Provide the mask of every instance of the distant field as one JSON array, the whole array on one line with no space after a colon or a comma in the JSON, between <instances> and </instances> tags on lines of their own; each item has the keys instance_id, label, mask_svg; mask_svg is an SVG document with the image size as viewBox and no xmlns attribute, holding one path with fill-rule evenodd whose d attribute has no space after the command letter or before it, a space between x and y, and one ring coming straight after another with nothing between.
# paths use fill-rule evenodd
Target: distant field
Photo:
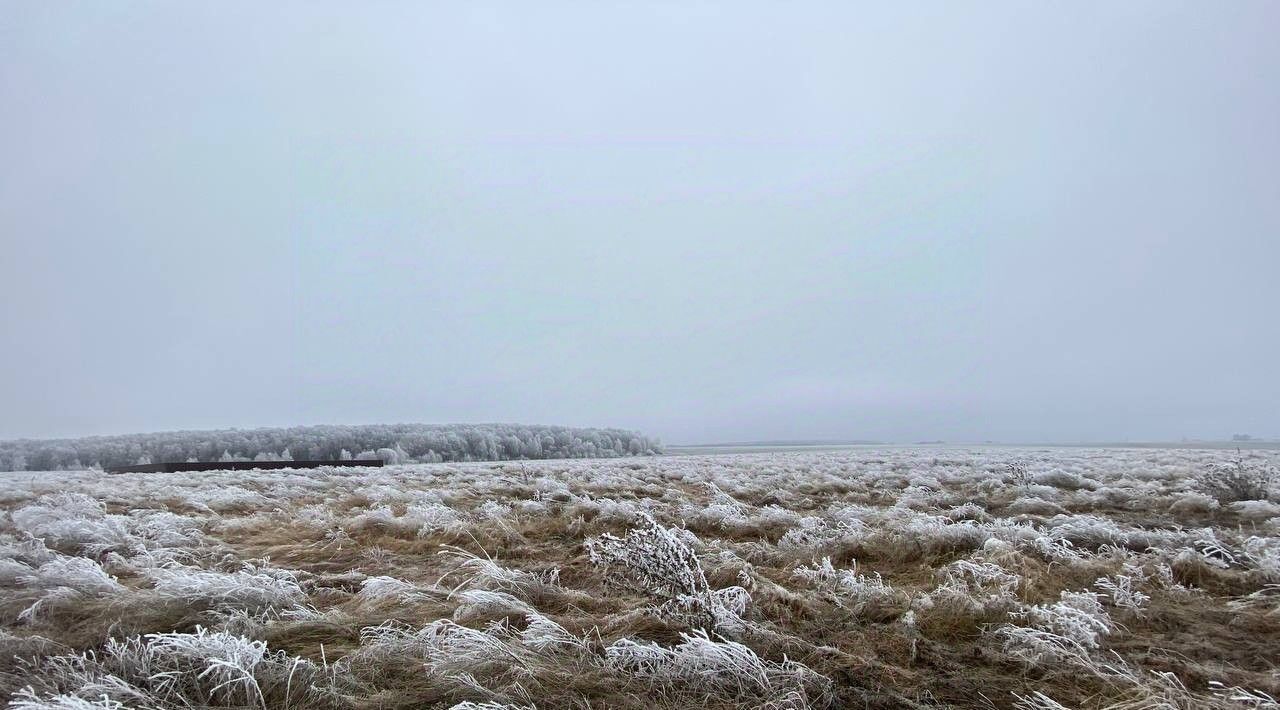
<instances>
[{"instance_id":1,"label":"distant field","mask_svg":"<svg viewBox=\"0 0 1280 710\"><path fill-rule=\"evenodd\" d=\"M402 465L383 468L108 475L93 471L0 473L0 688L20 708L716 708L1275 708L1280 688L1280 524L1275 451L1150 448L861 447L587 460Z\"/></svg>"},{"instance_id":2,"label":"distant field","mask_svg":"<svg viewBox=\"0 0 1280 710\"><path fill-rule=\"evenodd\" d=\"M951 444L940 442L909 444L890 444L867 442L773 442L717 444L671 445L665 446L665 452L674 455L709 455L739 453L813 452L865 449L869 448L952 449L970 447L993 449L1006 448L1027 449L1088 448L1115 449L1198 449L1243 451L1260 450L1280 450L1280 441L1262 440L1251 440L1246 442L1223 441L1080 443L1012 444Z\"/></svg>"}]
</instances>

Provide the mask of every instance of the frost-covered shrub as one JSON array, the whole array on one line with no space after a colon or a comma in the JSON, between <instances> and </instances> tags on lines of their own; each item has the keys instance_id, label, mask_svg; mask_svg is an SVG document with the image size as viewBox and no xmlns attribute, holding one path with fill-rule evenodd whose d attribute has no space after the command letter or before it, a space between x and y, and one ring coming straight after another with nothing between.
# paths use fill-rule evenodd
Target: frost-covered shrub
<instances>
[{"instance_id":1,"label":"frost-covered shrub","mask_svg":"<svg viewBox=\"0 0 1280 710\"><path fill-rule=\"evenodd\" d=\"M1114 630L1114 624L1094 593L1085 591L1063 591L1058 602L1028 607L1011 615L1020 623L1001 625L989 633L1001 641L1003 651L1031 666L1067 661L1090 666L1092 654L1100 648L1102 639Z\"/></svg>"},{"instance_id":2,"label":"frost-covered shrub","mask_svg":"<svg viewBox=\"0 0 1280 710\"><path fill-rule=\"evenodd\" d=\"M1021 582L1019 575L1009 572L996 564L988 562L977 562L969 560L958 560L938 570L935 576L940 579L939 588L973 596L991 596L1010 597L1015 593Z\"/></svg>"},{"instance_id":3,"label":"frost-covered shrub","mask_svg":"<svg viewBox=\"0 0 1280 710\"><path fill-rule=\"evenodd\" d=\"M1280 581L1280 539L1273 537L1250 536L1242 544L1242 557L1250 567L1260 574L1263 579L1270 581Z\"/></svg>"},{"instance_id":4,"label":"frost-covered shrub","mask_svg":"<svg viewBox=\"0 0 1280 710\"><path fill-rule=\"evenodd\" d=\"M1237 501L1265 500L1269 498L1278 478L1276 470L1268 465L1238 459L1234 462L1227 464L1213 464L1203 471L1196 482L1197 487L1203 492L1226 504Z\"/></svg>"},{"instance_id":5,"label":"frost-covered shrub","mask_svg":"<svg viewBox=\"0 0 1280 710\"><path fill-rule=\"evenodd\" d=\"M241 696L247 703L262 702L261 690L253 674L253 669L267 657L266 643L247 639L223 632L210 632L199 628L194 634L174 633L149 635L143 639L134 639L109 645L109 653L156 677L166 673L189 674L196 672L194 683L202 691L198 695L214 700L230 701Z\"/></svg>"},{"instance_id":6,"label":"frost-covered shrub","mask_svg":"<svg viewBox=\"0 0 1280 710\"><path fill-rule=\"evenodd\" d=\"M1094 584L1110 601L1113 606L1139 614L1146 606L1150 600L1150 596L1144 593L1137 588L1143 579L1140 570L1130 565L1126 565L1126 574L1120 574L1099 578Z\"/></svg>"},{"instance_id":7,"label":"frost-covered shrub","mask_svg":"<svg viewBox=\"0 0 1280 710\"><path fill-rule=\"evenodd\" d=\"M703 594L708 587L703 570L693 549L675 533L659 524L648 514L639 514L638 519L639 526L629 531L625 538L618 538L608 533L586 543L587 550L593 563L615 568L633 581L641 590L667 598Z\"/></svg>"},{"instance_id":8,"label":"frost-covered shrub","mask_svg":"<svg viewBox=\"0 0 1280 710\"><path fill-rule=\"evenodd\" d=\"M850 608L855 614L863 615L869 612L878 617L894 616L906 610L908 599L907 595L895 589L877 573L870 576L859 574L855 563L853 569L836 570L829 557L824 557L820 563L812 566L801 565L792 574L832 594L840 605Z\"/></svg>"},{"instance_id":9,"label":"frost-covered shrub","mask_svg":"<svg viewBox=\"0 0 1280 710\"><path fill-rule=\"evenodd\" d=\"M1017 486L1023 486L1028 484L1032 481L1033 477L1026 462L1020 461L1011 461L1003 464L1000 469L1002 476L1002 480L1005 484Z\"/></svg>"},{"instance_id":10,"label":"frost-covered shrub","mask_svg":"<svg viewBox=\"0 0 1280 710\"><path fill-rule=\"evenodd\" d=\"M928 593L916 596L911 601L911 607L920 617L920 621L929 627L966 627L1002 616L1017 605L1015 591L1021 583L1021 578L993 563L970 560L959 560L935 571L936 587Z\"/></svg>"},{"instance_id":11,"label":"frost-covered shrub","mask_svg":"<svg viewBox=\"0 0 1280 710\"><path fill-rule=\"evenodd\" d=\"M742 625L741 615L745 610L749 595L742 587L731 587L714 591L710 589L701 565L692 548L674 531L661 526L650 516L643 514L638 519L640 526L629 531L625 538L618 538L608 533L588 542L586 546L592 562L620 572L640 590L667 600L658 612L683 617L695 626L706 625L725 631L738 631Z\"/></svg>"},{"instance_id":12,"label":"frost-covered shrub","mask_svg":"<svg viewBox=\"0 0 1280 710\"><path fill-rule=\"evenodd\" d=\"M1071 638L1086 648L1095 649L1099 647L1101 638L1114 631L1114 625L1100 602L1097 594L1086 591L1062 591L1060 595L1059 601L1050 605L1037 605L1015 615L1033 626L1056 632Z\"/></svg>"}]
</instances>

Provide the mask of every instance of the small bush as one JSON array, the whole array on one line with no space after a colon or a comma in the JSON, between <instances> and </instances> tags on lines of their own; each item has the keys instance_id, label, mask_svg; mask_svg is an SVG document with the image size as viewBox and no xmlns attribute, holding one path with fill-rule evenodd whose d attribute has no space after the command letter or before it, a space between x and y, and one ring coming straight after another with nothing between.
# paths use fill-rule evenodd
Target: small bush
<instances>
[{"instance_id":1,"label":"small bush","mask_svg":"<svg viewBox=\"0 0 1280 710\"><path fill-rule=\"evenodd\" d=\"M1269 500L1278 475L1274 468L1238 459L1231 463L1211 466L1197 480L1198 489L1224 503L1251 500Z\"/></svg>"},{"instance_id":2,"label":"small bush","mask_svg":"<svg viewBox=\"0 0 1280 710\"><path fill-rule=\"evenodd\" d=\"M639 514L640 527L633 528L624 539L607 534L588 542L586 546L592 563L617 568L639 589L668 600L657 612L698 627L706 625L721 631L738 631L742 625L741 617L751 597L744 588L735 586L717 590L711 590L700 562L692 548L673 530L665 528L647 514Z\"/></svg>"}]
</instances>

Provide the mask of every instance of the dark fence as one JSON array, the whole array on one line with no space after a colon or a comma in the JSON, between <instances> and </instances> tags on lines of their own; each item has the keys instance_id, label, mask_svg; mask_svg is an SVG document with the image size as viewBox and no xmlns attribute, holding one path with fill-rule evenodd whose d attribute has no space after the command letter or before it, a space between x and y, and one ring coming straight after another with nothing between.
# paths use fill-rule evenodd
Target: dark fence
<instances>
[{"instance_id":1,"label":"dark fence","mask_svg":"<svg viewBox=\"0 0 1280 710\"><path fill-rule=\"evenodd\" d=\"M105 470L109 473L147 473L195 471L313 468L328 466L333 467L382 467L385 463L379 459L369 460L301 460L287 461L281 460L259 461L211 462L171 462L110 467Z\"/></svg>"}]
</instances>

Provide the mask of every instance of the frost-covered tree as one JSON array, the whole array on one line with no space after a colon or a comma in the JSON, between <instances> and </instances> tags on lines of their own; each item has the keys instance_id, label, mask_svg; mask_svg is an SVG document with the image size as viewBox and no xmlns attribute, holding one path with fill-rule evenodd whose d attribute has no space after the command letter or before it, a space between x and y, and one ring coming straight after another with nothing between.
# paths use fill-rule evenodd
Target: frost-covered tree
<instances>
[{"instance_id":1,"label":"frost-covered tree","mask_svg":"<svg viewBox=\"0 0 1280 710\"><path fill-rule=\"evenodd\" d=\"M271 429L169 432L75 439L0 441L0 470L56 470L127 465L145 461L231 461L272 460L281 458L339 460L345 452L366 452L373 459L382 448L395 452L381 457L399 463L480 460L512 460L553 458L612 457L660 453L659 442L636 432L614 429L595 429L503 424L458 425L398 424L353 426L315 426Z\"/></svg>"}]
</instances>

